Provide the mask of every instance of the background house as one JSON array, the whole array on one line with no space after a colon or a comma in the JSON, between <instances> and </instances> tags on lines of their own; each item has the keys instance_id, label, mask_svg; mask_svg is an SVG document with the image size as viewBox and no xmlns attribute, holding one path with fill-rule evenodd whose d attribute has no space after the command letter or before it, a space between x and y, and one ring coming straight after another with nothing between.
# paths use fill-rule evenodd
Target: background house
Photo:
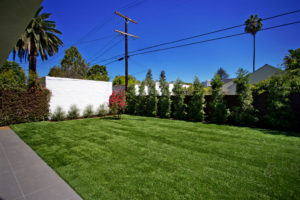
<instances>
[{"instance_id":1,"label":"background house","mask_svg":"<svg viewBox=\"0 0 300 200\"><path fill-rule=\"evenodd\" d=\"M206 88L211 86L211 81L209 80L207 80L200 83Z\"/></svg>"},{"instance_id":2,"label":"background house","mask_svg":"<svg viewBox=\"0 0 300 200\"><path fill-rule=\"evenodd\" d=\"M277 68L267 64L265 64L265 65L258 69L253 73L251 73L249 78L251 79L249 80L250 84L252 84L257 83L263 80L268 79L273 75L274 75L280 71L281 70ZM224 84L222 88L223 93L232 95L236 94L236 85L233 81L233 79L226 79L222 82L224 82Z\"/></svg>"}]
</instances>

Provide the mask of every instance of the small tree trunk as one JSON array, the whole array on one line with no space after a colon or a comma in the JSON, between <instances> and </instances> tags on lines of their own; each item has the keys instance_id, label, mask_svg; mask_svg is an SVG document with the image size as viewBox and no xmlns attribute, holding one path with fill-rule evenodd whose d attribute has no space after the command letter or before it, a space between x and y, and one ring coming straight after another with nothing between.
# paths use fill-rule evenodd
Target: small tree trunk
<instances>
[{"instance_id":1,"label":"small tree trunk","mask_svg":"<svg viewBox=\"0 0 300 200\"><path fill-rule=\"evenodd\" d=\"M29 83L30 87L35 87L37 84L37 80L36 63L36 49L34 45L31 45L29 57Z\"/></svg>"},{"instance_id":2,"label":"small tree trunk","mask_svg":"<svg viewBox=\"0 0 300 200\"><path fill-rule=\"evenodd\" d=\"M255 71L255 35L253 35L253 74Z\"/></svg>"}]
</instances>

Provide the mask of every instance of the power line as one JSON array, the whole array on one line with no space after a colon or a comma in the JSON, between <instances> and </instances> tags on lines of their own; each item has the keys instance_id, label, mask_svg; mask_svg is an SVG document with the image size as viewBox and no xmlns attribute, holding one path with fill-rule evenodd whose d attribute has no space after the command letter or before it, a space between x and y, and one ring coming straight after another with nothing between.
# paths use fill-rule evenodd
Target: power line
<instances>
[{"instance_id":1,"label":"power line","mask_svg":"<svg viewBox=\"0 0 300 200\"><path fill-rule=\"evenodd\" d=\"M87 43L89 43L101 40L109 38L115 36L115 34L110 34L112 35L109 35L98 38L91 40L79 42L78 41L77 45Z\"/></svg>"},{"instance_id":2,"label":"power line","mask_svg":"<svg viewBox=\"0 0 300 200\"><path fill-rule=\"evenodd\" d=\"M129 9L136 6L141 4L145 2L147 0L136 0L132 2L118 9L118 10L122 10Z\"/></svg>"},{"instance_id":3,"label":"power line","mask_svg":"<svg viewBox=\"0 0 300 200\"><path fill-rule=\"evenodd\" d=\"M112 16L102 23L98 25L97 25L88 32L81 37L78 41L74 43L74 45L79 43L88 36L92 33L96 31L99 31L101 29L108 23L114 19L115 15ZM133 7L137 5L141 4L141 2L138 3L136 2L140 0L135 0L131 2L120 8L120 9L125 10ZM146 0L141 0L142 2Z\"/></svg>"},{"instance_id":4,"label":"power line","mask_svg":"<svg viewBox=\"0 0 300 200\"><path fill-rule=\"evenodd\" d=\"M105 48L111 44L111 42L112 42L117 38L116 34L115 37L114 37L110 40L102 47L101 47L100 51L98 51L87 59L89 61L90 61L94 60L96 55L102 53L100 52L104 51Z\"/></svg>"},{"instance_id":5,"label":"power line","mask_svg":"<svg viewBox=\"0 0 300 200\"><path fill-rule=\"evenodd\" d=\"M188 43L180 45L164 48L147 51L130 55L128 56L131 57L139 55L151 53L156 52L163 51L171 49L177 48L194 45L197 44L204 43L212 41L224 39L229 38L246 34L248 34L249 33L241 32L243 33L239 33L225 36L209 39L207 40L197 41L199 42ZM285 26L296 24L300 23L300 21L297 21L289 23L273 26L261 29L259 32L262 31L273 29ZM117 60L115 60L115 62L121 60L119 59Z\"/></svg>"},{"instance_id":6,"label":"power line","mask_svg":"<svg viewBox=\"0 0 300 200\"><path fill-rule=\"evenodd\" d=\"M94 60L97 58L101 57L110 50L121 42L124 38L122 38L115 43L109 48L100 55L96 57L95 58L95 59L92 59ZM91 60L91 61L92 61L92 60Z\"/></svg>"},{"instance_id":7,"label":"power line","mask_svg":"<svg viewBox=\"0 0 300 200\"><path fill-rule=\"evenodd\" d=\"M113 61L112 61L108 63L104 64L104 66L106 66L115 62L119 61L120 60L115 60Z\"/></svg>"},{"instance_id":8,"label":"power line","mask_svg":"<svg viewBox=\"0 0 300 200\"><path fill-rule=\"evenodd\" d=\"M160 46L166 45L183 41L200 37L207 35L216 33L225 31L244 26L246 24L244 23L239 25L238 25L213 31L202 34L197 35L181 39L169 42L167 42L151 46L140 49L133 51L129 52L132 53L145 50L147 49L154 48ZM293 14L299 12L300 12L300 8L299 10L292 11L290 12L284 13L277 15L262 19L262 21L264 21L280 17L287 15Z\"/></svg>"},{"instance_id":9,"label":"power line","mask_svg":"<svg viewBox=\"0 0 300 200\"><path fill-rule=\"evenodd\" d=\"M155 52L167 50L175 48L186 47L184 46L189 46L202 43L218 40L233 37L243 35L249 33L243 32L242 33L234 34L221 37L211 39L195 42L179 45L165 48L157 49L143 52L130 55L132 58L132 56L141 55L143 54ZM279 25L265 28L262 29L258 32L268 30L281 27L295 24L300 23L300 21L295 21L297 22L293 22Z\"/></svg>"},{"instance_id":10,"label":"power line","mask_svg":"<svg viewBox=\"0 0 300 200\"><path fill-rule=\"evenodd\" d=\"M218 30L205 33L192 36L176 40L168 42L166 42L155 45L150 46L136 50L128 52L130 53L133 53L157 47L170 44L179 42L204 36L216 33L225 31L244 26L246 24L244 23L239 25L229 27L227 28L220 29ZM262 19L262 21L264 21L280 17L292 14L299 12L300 12L300 9L297 10L288 12L276 15ZM124 54L120 54L106 59L99 62L102 62L117 58L117 57L124 56Z\"/></svg>"}]
</instances>

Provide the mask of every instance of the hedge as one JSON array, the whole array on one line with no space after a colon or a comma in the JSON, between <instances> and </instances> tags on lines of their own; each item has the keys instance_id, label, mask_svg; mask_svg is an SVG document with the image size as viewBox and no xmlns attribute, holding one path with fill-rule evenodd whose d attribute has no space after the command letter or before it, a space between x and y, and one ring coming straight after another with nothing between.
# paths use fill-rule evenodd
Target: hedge
<instances>
[{"instance_id":1,"label":"hedge","mask_svg":"<svg viewBox=\"0 0 300 200\"><path fill-rule=\"evenodd\" d=\"M268 112L268 96L267 92L262 94L258 95L253 95L253 107L258 111L257 116L259 120L256 124L257 127L267 128L274 129L279 129L271 126L268 126L264 120L263 116L265 116ZM300 94L298 93L294 93L289 95L291 110L292 110L291 115L294 116L291 122L292 126L284 130L296 131L300 131ZM224 95L224 99L226 103L226 108L232 110L234 106L238 106L238 96L236 95ZM208 114L213 111L211 107L210 108L210 103L212 99L211 95L205 95L205 99L206 105L204 109L205 113ZM189 105L191 100L192 96L185 96L184 100L185 104ZM174 117L174 106L172 103L171 108L171 117ZM232 125L232 121L229 120L227 123ZM171 100L174 100L174 96L171 96ZM162 97L157 97L160 98Z\"/></svg>"},{"instance_id":2,"label":"hedge","mask_svg":"<svg viewBox=\"0 0 300 200\"><path fill-rule=\"evenodd\" d=\"M49 115L49 111L50 91L46 89L33 89L27 90L22 91L18 90L0 90L0 126L4 126L6 125L20 123L47 120Z\"/></svg>"}]
</instances>

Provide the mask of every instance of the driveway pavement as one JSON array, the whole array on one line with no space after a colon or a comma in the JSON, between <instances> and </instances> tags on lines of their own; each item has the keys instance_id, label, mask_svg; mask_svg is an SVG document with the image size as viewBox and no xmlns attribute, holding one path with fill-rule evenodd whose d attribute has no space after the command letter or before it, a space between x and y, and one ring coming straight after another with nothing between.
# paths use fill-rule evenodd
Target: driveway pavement
<instances>
[{"instance_id":1,"label":"driveway pavement","mask_svg":"<svg viewBox=\"0 0 300 200\"><path fill-rule=\"evenodd\" d=\"M26 144L8 127L0 127L0 200L79 200L81 199L77 193L65 182Z\"/></svg>"}]
</instances>

